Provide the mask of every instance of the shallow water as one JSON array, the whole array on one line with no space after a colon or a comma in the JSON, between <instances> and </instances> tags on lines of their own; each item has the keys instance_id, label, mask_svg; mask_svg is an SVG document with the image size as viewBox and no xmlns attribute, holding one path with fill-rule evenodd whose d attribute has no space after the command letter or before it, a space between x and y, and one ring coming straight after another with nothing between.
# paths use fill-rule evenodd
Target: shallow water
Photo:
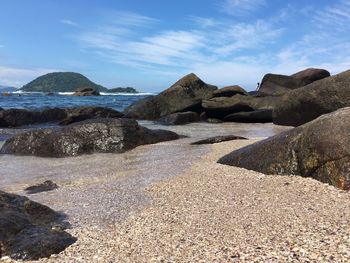
<instances>
[{"instance_id":1,"label":"shallow water","mask_svg":"<svg viewBox=\"0 0 350 263\"><path fill-rule=\"evenodd\" d=\"M96 154L65 158L41 158L37 157L4 155L0 156L0 184L2 190L24 194L23 189L27 186L47 180L52 180L61 187L54 191L36 194L29 196L33 199L48 205L55 209L60 210L68 214L73 225L97 225L105 224L110 225L123 219L149 202L148 198L143 192L144 188L157 181L180 174L198 160L210 150L210 145L196 146L189 145L194 141L212 136L233 134L250 138L267 137L287 129L286 127L279 127L272 124L248 124L226 123L219 124L197 123L179 126L164 126L142 120L140 124L150 128L159 128L168 129L189 137L173 141L138 147L128 152L121 154Z\"/></svg>"}]
</instances>

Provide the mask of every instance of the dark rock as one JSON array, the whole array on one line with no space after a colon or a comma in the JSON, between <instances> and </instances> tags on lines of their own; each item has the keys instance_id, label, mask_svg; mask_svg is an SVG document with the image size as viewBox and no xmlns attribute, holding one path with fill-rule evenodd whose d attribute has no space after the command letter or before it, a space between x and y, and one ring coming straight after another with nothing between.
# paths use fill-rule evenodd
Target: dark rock
<instances>
[{"instance_id":1,"label":"dark rock","mask_svg":"<svg viewBox=\"0 0 350 263\"><path fill-rule=\"evenodd\" d=\"M93 118L118 118L123 116L123 114L119 112L109 108L97 107L84 107L76 107L64 109L56 108L45 109L41 111L31 111L23 109L9 109L0 111L0 127L17 127L27 125L61 121L61 125L66 125L75 122Z\"/></svg>"},{"instance_id":2,"label":"dark rock","mask_svg":"<svg viewBox=\"0 0 350 263\"><path fill-rule=\"evenodd\" d=\"M228 86L214 91L213 93L213 97L231 97L237 94L248 96L249 94L241 87L237 85L233 85L235 86Z\"/></svg>"},{"instance_id":3,"label":"dark rock","mask_svg":"<svg viewBox=\"0 0 350 263\"><path fill-rule=\"evenodd\" d=\"M223 123L223 121L219 119L213 118L208 118L207 117L206 122L214 124L217 123Z\"/></svg>"},{"instance_id":4,"label":"dark rock","mask_svg":"<svg viewBox=\"0 0 350 263\"><path fill-rule=\"evenodd\" d=\"M52 92L49 92L45 95L50 96L56 95Z\"/></svg>"},{"instance_id":5,"label":"dark rock","mask_svg":"<svg viewBox=\"0 0 350 263\"><path fill-rule=\"evenodd\" d=\"M184 77L178 81L168 89L153 97L149 97L130 106L124 111L125 116L129 118L154 120L171 114L177 112L192 111L201 112L201 100L211 98L213 93L218 88L216 87L205 83L194 74L193 73Z\"/></svg>"},{"instance_id":6,"label":"dark rock","mask_svg":"<svg viewBox=\"0 0 350 263\"><path fill-rule=\"evenodd\" d=\"M196 145L209 144L213 144L227 141L236 140L246 140L247 138L239 136L233 135L227 135L225 136L217 136L206 139L201 140L191 143L191 145Z\"/></svg>"},{"instance_id":7,"label":"dark rock","mask_svg":"<svg viewBox=\"0 0 350 263\"><path fill-rule=\"evenodd\" d=\"M57 213L48 207L32 201L25 197L7 193L0 191L0 246L2 256L8 256L14 259L21 260L38 260L39 258L48 257L53 254L56 254L62 251L70 245L74 243L76 239L62 229L67 227L67 222L62 221L65 219L64 215Z\"/></svg>"},{"instance_id":8,"label":"dark rock","mask_svg":"<svg viewBox=\"0 0 350 263\"><path fill-rule=\"evenodd\" d=\"M121 153L136 147L140 145L157 143L158 142L179 139L178 135L174 132L162 130L150 130L139 125L135 120L127 119L95 119L93 120L88 120L72 124L64 127L41 129L27 132L19 134L7 140L1 149L0 153L8 154L27 155L32 155L46 157L57 157L74 156L82 154L101 153Z\"/></svg>"},{"instance_id":9,"label":"dark rock","mask_svg":"<svg viewBox=\"0 0 350 263\"><path fill-rule=\"evenodd\" d=\"M85 88L81 88L77 89L73 95L74 96L98 96L100 95L99 91L96 90L90 87L83 87Z\"/></svg>"},{"instance_id":10,"label":"dark rock","mask_svg":"<svg viewBox=\"0 0 350 263\"><path fill-rule=\"evenodd\" d=\"M219 97L213 98L209 100L203 100L202 105L206 113L209 118L213 118L224 119L224 117L232 113L245 112L263 109L273 109L275 105L279 99L279 97L268 96L266 97L258 97L248 96L236 95L232 97Z\"/></svg>"},{"instance_id":11,"label":"dark rock","mask_svg":"<svg viewBox=\"0 0 350 263\"><path fill-rule=\"evenodd\" d=\"M66 109L67 117L61 121L60 121L59 125L66 125L85 120L89 119L102 118L119 118L123 117L123 114L117 111L110 108L101 107L83 106L81 107L68 108Z\"/></svg>"},{"instance_id":12,"label":"dark rock","mask_svg":"<svg viewBox=\"0 0 350 263\"><path fill-rule=\"evenodd\" d=\"M180 112L171 114L161 118L157 121L159 122L166 125L181 125L190 123L194 122L198 122L200 119L198 113L188 111L190 112Z\"/></svg>"},{"instance_id":13,"label":"dark rock","mask_svg":"<svg viewBox=\"0 0 350 263\"><path fill-rule=\"evenodd\" d=\"M48 180L44 182L33 186L28 187L25 189L26 193L31 194L47 191L50 191L58 188L58 185L51 181L52 180Z\"/></svg>"},{"instance_id":14,"label":"dark rock","mask_svg":"<svg viewBox=\"0 0 350 263\"><path fill-rule=\"evenodd\" d=\"M290 91L291 90L304 86L303 81L302 81L293 77L284 75L274 74L269 73L264 76L261 83L260 87L258 91L259 96L280 96Z\"/></svg>"},{"instance_id":15,"label":"dark rock","mask_svg":"<svg viewBox=\"0 0 350 263\"><path fill-rule=\"evenodd\" d=\"M302 85L304 86L309 84L313 82L330 76L330 74L327 70L323 69L312 68L308 68L308 69L303 70L292 75L290 76L302 81Z\"/></svg>"},{"instance_id":16,"label":"dark rock","mask_svg":"<svg viewBox=\"0 0 350 263\"><path fill-rule=\"evenodd\" d=\"M311 177L325 183L328 183L344 190L350 190L350 141L349 137L350 123L350 108L344 108L337 111L324 115L313 121L293 129L237 150L221 158L218 162L222 164L241 167L267 174L296 175L300 175L306 177Z\"/></svg>"},{"instance_id":17,"label":"dark rock","mask_svg":"<svg viewBox=\"0 0 350 263\"><path fill-rule=\"evenodd\" d=\"M236 122L249 123L261 123L272 122L272 110L270 109L260 109L262 110L258 110L247 112L241 112L235 113L228 115L224 118L224 121Z\"/></svg>"},{"instance_id":18,"label":"dark rock","mask_svg":"<svg viewBox=\"0 0 350 263\"><path fill-rule=\"evenodd\" d=\"M57 121L66 117L67 115L65 110L57 108L53 108L51 109L46 109L42 111L31 111L23 109L9 109L0 111L0 127L16 127L26 125L42 123L51 122Z\"/></svg>"},{"instance_id":19,"label":"dark rock","mask_svg":"<svg viewBox=\"0 0 350 263\"><path fill-rule=\"evenodd\" d=\"M291 91L280 98L280 99L273 111L273 122L278 125L297 126L303 124L312 120L323 114L331 112L341 108L350 106L350 70L349 70L334 76L325 78L314 82L304 87Z\"/></svg>"}]
</instances>

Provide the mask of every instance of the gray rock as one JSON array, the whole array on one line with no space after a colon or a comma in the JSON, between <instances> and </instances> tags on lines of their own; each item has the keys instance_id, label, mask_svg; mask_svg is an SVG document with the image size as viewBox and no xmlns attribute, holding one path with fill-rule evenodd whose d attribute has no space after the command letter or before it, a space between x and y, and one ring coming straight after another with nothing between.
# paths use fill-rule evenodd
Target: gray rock
<instances>
[{"instance_id":1,"label":"gray rock","mask_svg":"<svg viewBox=\"0 0 350 263\"><path fill-rule=\"evenodd\" d=\"M78 89L74 92L73 96L98 96L100 95L99 91L96 90L90 87L83 87Z\"/></svg>"},{"instance_id":2,"label":"gray rock","mask_svg":"<svg viewBox=\"0 0 350 263\"><path fill-rule=\"evenodd\" d=\"M260 109L262 110L258 110L247 112L241 112L235 113L228 115L224 118L224 121L233 122L252 123L263 123L272 122L272 110L270 109Z\"/></svg>"},{"instance_id":3,"label":"gray rock","mask_svg":"<svg viewBox=\"0 0 350 263\"><path fill-rule=\"evenodd\" d=\"M25 190L27 194L31 194L43 192L48 191L50 191L58 188L58 185L51 181L52 180L48 180L44 182L39 184L28 187Z\"/></svg>"},{"instance_id":4,"label":"gray rock","mask_svg":"<svg viewBox=\"0 0 350 263\"><path fill-rule=\"evenodd\" d=\"M67 227L67 222L62 221L65 219L64 215L57 213L48 207L32 201L25 197L0 191L0 247L2 256L8 256L14 259L23 260L38 260L39 258L48 257L53 254L58 254L77 240L62 229Z\"/></svg>"},{"instance_id":5,"label":"gray rock","mask_svg":"<svg viewBox=\"0 0 350 263\"><path fill-rule=\"evenodd\" d=\"M330 76L330 74L327 70L323 69L312 68L308 68L308 69L303 70L292 75L290 76L302 81L302 85L304 86L309 84L313 82Z\"/></svg>"},{"instance_id":6,"label":"gray rock","mask_svg":"<svg viewBox=\"0 0 350 263\"><path fill-rule=\"evenodd\" d=\"M193 111L200 112L201 110L201 101L204 99L208 99L212 97L214 91L218 88L216 87L205 83L194 74L191 73L178 81L168 89L153 97L146 98L128 107L124 112L125 116L129 118L142 119L154 120L171 114L177 112Z\"/></svg>"},{"instance_id":7,"label":"gray rock","mask_svg":"<svg viewBox=\"0 0 350 263\"><path fill-rule=\"evenodd\" d=\"M200 119L199 114L195 112L191 112L190 111L186 112L180 112L171 114L161 118L161 119L157 120L162 124L169 125L181 125L190 123L194 122L198 122Z\"/></svg>"},{"instance_id":8,"label":"gray rock","mask_svg":"<svg viewBox=\"0 0 350 263\"><path fill-rule=\"evenodd\" d=\"M350 141L349 137L350 123L350 108L344 108L337 111L321 116L313 121L293 129L237 150L221 158L217 163L240 167L268 174L295 175L300 175L306 177L311 177L322 182L331 184L341 189L350 190Z\"/></svg>"},{"instance_id":9,"label":"gray rock","mask_svg":"<svg viewBox=\"0 0 350 263\"><path fill-rule=\"evenodd\" d=\"M314 119L321 115L337 110L337 109L350 106L350 69L337 75L319 80L299 89L291 91L280 98L280 99L273 111L273 122L279 125L296 126L301 125Z\"/></svg>"},{"instance_id":10,"label":"gray rock","mask_svg":"<svg viewBox=\"0 0 350 263\"><path fill-rule=\"evenodd\" d=\"M246 91L241 87L237 85L232 85L234 86L228 86L214 91L213 93L213 97L231 97L237 94L248 96L249 95L247 91Z\"/></svg>"},{"instance_id":11,"label":"gray rock","mask_svg":"<svg viewBox=\"0 0 350 263\"><path fill-rule=\"evenodd\" d=\"M247 138L239 136L233 135L227 135L225 136L216 136L209 138L201 140L191 143L191 145L196 145L209 144L213 144L227 141L236 140L246 140Z\"/></svg>"},{"instance_id":12,"label":"gray rock","mask_svg":"<svg viewBox=\"0 0 350 263\"><path fill-rule=\"evenodd\" d=\"M140 145L149 144L170 140L178 139L178 135L174 132L163 130L150 130L139 125L135 120L127 119L94 119L80 122L59 128L50 128L31 131L19 134L7 140L1 149L0 152L4 154L31 155L46 157L58 157L75 156L83 154L100 153L121 153Z\"/></svg>"}]
</instances>

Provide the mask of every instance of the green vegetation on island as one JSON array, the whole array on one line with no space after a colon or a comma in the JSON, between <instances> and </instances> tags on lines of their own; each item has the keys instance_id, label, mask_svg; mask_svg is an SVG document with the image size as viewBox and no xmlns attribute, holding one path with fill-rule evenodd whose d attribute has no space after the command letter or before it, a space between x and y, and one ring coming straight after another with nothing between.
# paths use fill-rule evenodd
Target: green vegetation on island
<instances>
[{"instance_id":1,"label":"green vegetation on island","mask_svg":"<svg viewBox=\"0 0 350 263\"><path fill-rule=\"evenodd\" d=\"M112 93L138 93L138 92L135 88L131 87L119 87L115 88L109 89L105 92Z\"/></svg>"},{"instance_id":2,"label":"green vegetation on island","mask_svg":"<svg viewBox=\"0 0 350 263\"><path fill-rule=\"evenodd\" d=\"M106 92L108 89L91 81L87 78L81 74L72 72L55 72L53 73L49 73L39 77L25 85L21 89L22 91L31 92L73 92L80 88L92 88L100 92Z\"/></svg>"}]
</instances>

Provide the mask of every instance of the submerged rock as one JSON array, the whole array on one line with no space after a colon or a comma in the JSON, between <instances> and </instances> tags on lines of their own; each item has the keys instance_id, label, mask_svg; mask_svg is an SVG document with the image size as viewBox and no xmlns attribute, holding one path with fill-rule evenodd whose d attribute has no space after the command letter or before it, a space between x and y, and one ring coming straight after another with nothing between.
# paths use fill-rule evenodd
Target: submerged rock
<instances>
[{"instance_id":1,"label":"submerged rock","mask_svg":"<svg viewBox=\"0 0 350 263\"><path fill-rule=\"evenodd\" d=\"M273 111L273 122L279 125L296 126L301 125L314 119L321 115L337 110L337 109L350 106L350 69L337 75L316 81L306 86L290 92L281 97Z\"/></svg>"},{"instance_id":2,"label":"submerged rock","mask_svg":"<svg viewBox=\"0 0 350 263\"><path fill-rule=\"evenodd\" d=\"M99 91L95 90L94 88L88 87L78 88L74 93L73 96L98 96L100 95Z\"/></svg>"},{"instance_id":3,"label":"submerged rock","mask_svg":"<svg viewBox=\"0 0 350 263\"><path fill-rule=\"evenodd\" d=\"M196 145L209 144L213 144L227 141L236 140L246 140L247 138L239 136L233 135L227 135L225 136L216 136L209 138L201 140L191 143L191 145Z\"/></svg>"},{"instance_id":4,"label":"submerged rock","mask_svg":"<svg viewBox=\"0 0 350 263\"><path fill-rule=\"evenodd\" d=\"M0 191L0 246L2 256L8 256L14 259L23 260L38 260L39 258L48 257L53 254L57 254L75 242L76 239L63 230L68 224L63 222L64 216L54 211L48 207L32 201L25 197Z\"/></svg>"},{"instance_id":5,"label":"submerged rock","mask_svg":"<svg viewBox=\"0 0 350 263\"><path fill-rule=\"evenodd\" d=\"M349 137L350 123L350 108L344 108L337 111L322 116L313 121L293 129L237 150L221 158L218 162L222 164L241 167L267 174L296 175L300 175L306 177L311 177L325 183L328 183L344 190L350 190L350 141Z\"/></svg>"},{"instance_id":6,"label":"submerged rock","mask_svg":"<svg viewBox=\"0 0 350 263\"><path fill-rule=\"evenodd\" d=\"M212 97L214 91L218 88L216 87L205 83L194 74L191 73L178 81L169 88L155 96L146 98L129 106L124 112L125 116L129 118L142 119L154 120L176 112L192 111L201 112L201 101L204 99L208 99Z\"/></svg>"},{"instance_id":7,"label":"submerged rock","mask_svg":"<svg viewBox=\"0 0 350 263\"><path fill-rule=\"evenodd\" d=\"M46 191L50 191L58 188L58 185L51 181L52 180L48 180L44 182L39 184L28 187L25 190L27 194L32 194Z\"/></svg>"},{"instance_id":8,"label":"submerged rock","mask_svg":"<svg viewBox=\"0 0 350 263\"><path fill-rule=\"evenodd\" d=\"M159 122L166 125L181 125L190 123L194 122L198 122L200 119L199 114L195 112L189 112L180 112L171 114L164 117L158 120L158 122Z\"/></svg>"},{"instance_id":9,"label":"submerged rock","mask_svg":"<svg viewBox=\"0 0 350 263\"><path fill-rule=\"evenodd\" d=\"M32 155L46 157L58 157L75 156L83 154L100 153L121 153L134 148L140 145L157 143L158 142L178 139L179 137L176 133L164 130L151 130L138 125L135 120L127 119L94 119L80 122L59 128L51 128L29 131L15 136L6 141L0 151L5 154Z\"/></svg>"}]
</instances>

